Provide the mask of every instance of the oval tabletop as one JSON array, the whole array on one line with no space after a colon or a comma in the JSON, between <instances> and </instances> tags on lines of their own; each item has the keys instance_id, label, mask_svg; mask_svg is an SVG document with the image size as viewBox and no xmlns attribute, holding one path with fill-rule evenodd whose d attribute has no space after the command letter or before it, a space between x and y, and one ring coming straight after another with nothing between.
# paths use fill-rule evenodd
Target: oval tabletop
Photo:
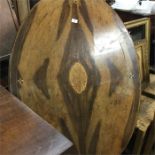
<instances>
[{"instance_id":1,"label":"oval tabletop","mask_svg":"<svg viewBox=\"0 0 155 155\"><path fill-rule=\"evenodd\" d=\"M59 130L72 141L74 142L76 148L72 149L80 154L119 154L128 142L134 128L136 114L139 102L140 86L139 73L136 56L133 44L127 31L121 21L111 8L102 0L95 1L93 0L47 0L43 0L36 5L27 19L21 28L16 41L10 64L10 77L11 91L16 95L37 113Z\"/></svg>"}]
</instances>

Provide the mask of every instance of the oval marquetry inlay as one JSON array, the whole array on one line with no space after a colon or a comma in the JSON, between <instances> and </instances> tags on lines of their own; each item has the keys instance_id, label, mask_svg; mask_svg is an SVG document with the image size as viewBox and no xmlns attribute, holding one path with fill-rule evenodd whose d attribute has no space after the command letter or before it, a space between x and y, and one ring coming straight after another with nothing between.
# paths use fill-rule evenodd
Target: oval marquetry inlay
<instances>
[{"instance_id":1,"label":"oval marquetry inlay","mask_svg":"<svg viewBox=\"0 0 155 155\"><path fill-rule=\"evenodd\" d=\"M81 94L85 89L87 85L87 81L88 79L87 74L82 64L78 63L75 63L71 68L69 75L69 81L72 87L76 93Z\"/></svg>"}]
</instances>

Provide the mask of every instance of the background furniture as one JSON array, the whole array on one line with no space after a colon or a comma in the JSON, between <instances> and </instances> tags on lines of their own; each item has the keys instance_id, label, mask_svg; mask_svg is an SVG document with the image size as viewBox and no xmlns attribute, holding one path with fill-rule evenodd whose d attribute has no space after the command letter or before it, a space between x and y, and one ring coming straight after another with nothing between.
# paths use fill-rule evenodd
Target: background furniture
<instances>
[{"instance_id":1,"label":"background furniture","mask_svg":"<svg viewBox=\"0 0 155 155\"><path fill-rule=\"evenodd\" d=\"M138 130L137 131L136 139L135 140L133 149L132 153L137 155L140 154L150 154L153 148L153 144L155 143L155 125L154 127L155 119L155 100L148 97L142 95L141 98L139 114L138 115L137 126L136 126Z\"/></svg>"},{"instance_id":2,"label":"background furniture","mask_svg":"<svg viewBox=\"0 0 155 155\"><path fill-rule=\"evenodd\" d=\"M147 43L145 39L143 40L135 41L135 47L138 58L138 60L140 68L140 76L142 84L142 89L146 88L150 80L149 73L149 55L147 45Z\"/></svg>"},{"instance_id":3,"label":"background furniture","mask_svg":"<svg viewBox=\"0 0 155 155\"><path fill-rule=\"evenodd\" d=\"M18 27L18 24L16 16L14 11L12 7L12 4L10 0L0 0L0 84L1 84L6 87L8 87L8 62L11 52L13 46L17 31Z\"/></svg>"},{"instance_id":4,"label":"background furniture","mask_svg":"<svg viewBox=\"0 0 155 155\"><path fill-rule=\"evenodd\" d=\"M131 140L127 148L126 149L124 154L134 154L147 155L151 154L153 155L155 152L155 112L155 76L154 74L150 74L150 82L148 86L143 90L143 95L142 93L139 107L139 111L137 117L137 121L135 130Z\"/></svg>"},{"instance_id":5,"label":"background furniture","mask_svg":"<svg viewBox=\"0 0 155 155\"><path fill-rule=\"evenodd\" d=\"M151 34L150 37L150 70L153 72L155 72L155 15L148 15L146 16L138 14L134 14L129 12L125 12L117 10L116 10L118 14L123 21L124 22L132 21L132 20L144 18L145 17L150 18L150 27L151 25L150 30L151 30L150 33Z\"/></svg>"},{"instance_id":6,"label":"background furniture","mask_svg":"<svg viewBox=\"0 0 155 155\"><path fill-rule=\"evenodd\" d=\"M1 61L7 57L8 56L9 56L12 49L13 44L16 36L18 25L16 17L14 12L12 8L11 2L8 0L0 0L0 61Z\"/></svg>"},{"instance_id":7,"label":"background furniture","mask_svg":"<svg viewBox=\"0 0 155 155\"><path fill-rule=\"evenodd\" d=\"M137 19L129 21L124 23L130 34L134 42L136 51L138 58L140 70L141 79L142 85L142 89L146 88L149 83L150 78L149 77L150 52L150 19L148 18L139 18L141 19Z\"/></svg>"},{"instance_id":8,"label":"background furniture","mask_svg":"<svg viewBox=\"0 0 155 155\"><path fill-rule=\"evenodd\" d=\"M155 75L154 74L150 74L150 84L144 89L143 93L144 95L149 97L155 99Z\"/></svg>"}]
</instances>

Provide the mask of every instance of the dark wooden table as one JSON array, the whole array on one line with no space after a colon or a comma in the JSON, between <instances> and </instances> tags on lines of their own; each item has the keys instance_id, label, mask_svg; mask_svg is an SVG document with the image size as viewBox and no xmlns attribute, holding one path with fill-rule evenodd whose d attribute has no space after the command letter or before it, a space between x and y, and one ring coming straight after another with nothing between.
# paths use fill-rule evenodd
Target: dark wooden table
<instances>
[{"instance_id":1,"label":"dark wooden table","mask_svg":"<svg viewBox=\"0 0 155 155\"><path fill-rule=\"evenodd\" d=\"M0 85L0 155L57 155L62 153L63 152L71 146L71 142L62 135L51 126L32 111L25 105L3 88Z\"/></svg>"}]
</instances>

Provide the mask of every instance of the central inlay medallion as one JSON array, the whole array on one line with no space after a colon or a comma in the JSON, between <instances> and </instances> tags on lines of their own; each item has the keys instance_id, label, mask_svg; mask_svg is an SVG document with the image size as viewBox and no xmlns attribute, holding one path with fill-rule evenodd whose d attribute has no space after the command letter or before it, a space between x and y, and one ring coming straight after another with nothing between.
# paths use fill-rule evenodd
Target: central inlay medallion
<instances>
[{"instance_id":1,"label":"central inlay medallion","mask_svg":"<svg viewBox=\"0 0 155 155\"><path fill-rule=\"evenodd\" d=\"M77 62L71 67L69 74L69 81L72 87L76 93L80 94L86 89L88 78L87 74L85 70L85 69L81 63Z\"/></svg>"}]
</instances>

